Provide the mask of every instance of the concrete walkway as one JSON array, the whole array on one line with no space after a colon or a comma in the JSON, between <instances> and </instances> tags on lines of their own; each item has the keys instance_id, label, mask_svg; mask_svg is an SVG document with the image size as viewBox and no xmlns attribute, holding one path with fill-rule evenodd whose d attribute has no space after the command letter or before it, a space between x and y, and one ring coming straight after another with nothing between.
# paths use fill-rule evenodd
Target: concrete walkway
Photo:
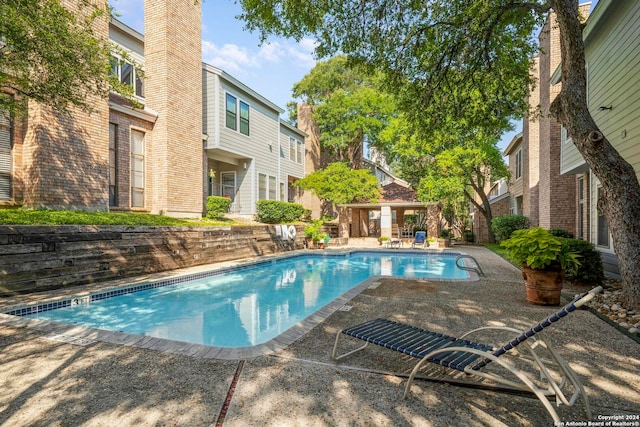
<instances>
[{"instance_id":1,"label":"concrete walkway","mask_svg":"<svg viewBox=\"0 0 640 427\"><path fill-rule=\"evenodd\" d=\"M486 324L525 328L555 309L526 304L520 271L484 248L468 246L453 248L476 256L487 276L475 282L381 279L375 289L367 288L348 302L352 310L335 312L290 345L269 355L237 360L203 358L92 340L69 343L47 338L50 333L29 327L16 327L0 315L0 425L5 426L208 426L217 424L227 426L394 426L553 426L553 421L538 400L523 396L417 380L407 401L401 398L406 375L416 360L375 346L336 364L329 358L337 330L376 317L384 317L455 335ZM591 401L595 421L612 420L612 415L635 422L640 414L640 344L585 309L571 315L544 334L581 377ZM563 421L585 421L582 407L562 407L558 408ZM564 289L568 295L584 289ZM498 342L502 339L488 336L489 342Z\"/></svg>"}]
</instances>

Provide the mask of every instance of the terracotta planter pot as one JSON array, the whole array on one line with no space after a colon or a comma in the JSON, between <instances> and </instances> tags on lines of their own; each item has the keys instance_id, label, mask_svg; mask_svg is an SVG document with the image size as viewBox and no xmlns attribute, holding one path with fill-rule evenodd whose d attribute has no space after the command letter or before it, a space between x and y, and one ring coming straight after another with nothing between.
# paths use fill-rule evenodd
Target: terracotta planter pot
<instances>
[{"instance_id":1,"label":"terracotta planter pot","mask_svg":"<svg viewBox=\"0 0 640 427\"><path fill-rule=\"evenodd\" d=\"M523 264L522 267L522 276L525 281L526 291L526 298L529 303L540 305L559 305L564 273L559 265L552 265L543 270L537 269L532 269Z\"/></svg>"}]
</instances>

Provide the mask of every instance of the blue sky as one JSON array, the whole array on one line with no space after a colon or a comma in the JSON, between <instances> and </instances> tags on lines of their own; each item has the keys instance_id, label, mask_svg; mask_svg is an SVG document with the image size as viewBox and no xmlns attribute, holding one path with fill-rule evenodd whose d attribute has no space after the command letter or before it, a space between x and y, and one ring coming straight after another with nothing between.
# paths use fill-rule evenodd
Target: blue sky
<instances>
[{"instance_id":1,"label":"blue sky","mask_svg":"<svg viewBox=\"0 0 640 427\"><path fill-rule=\"evenodd\" d=\"M202 4L202 15L203 61L222 69L282 108L286 110L286 103L292 99L291 90L294 84L302 79L315 65L315 60L313 55L314 43L313 39L304 39L298 43L292 40L277 38L271 39L260 47L259 35L243 29L244 23L235 18L240 13L241 7L230 0L204 0ZM144 0L109 0L122 22L144 34L143 8ZM504 150L515 134L521 131L522 122L518 121L513 123L516 129L503 135L498 147ZM596 0L592 2L592 8L597 4Z\"/></svg>"},{"instance_id":2,"label":"blue sky","mask_svg":"<svg viewBox=\"0 0 640 427\"><path fill-rule=\"evenodd\" d=\"M229 0L204 0L202 4L202 14L203 62L210 64L222 69L285 110L286 103L292 99L291 90L294 84L302 79L316 64L313 56L314 42L310 39L303 39L299 44L292 40L274 38L260 47L259 34L246 31L243 23L235 18L241 11L240 6ZM143 8L144 0L109 0L120 20L137 31L144 33Z\"/></svg>"}]
</instances>

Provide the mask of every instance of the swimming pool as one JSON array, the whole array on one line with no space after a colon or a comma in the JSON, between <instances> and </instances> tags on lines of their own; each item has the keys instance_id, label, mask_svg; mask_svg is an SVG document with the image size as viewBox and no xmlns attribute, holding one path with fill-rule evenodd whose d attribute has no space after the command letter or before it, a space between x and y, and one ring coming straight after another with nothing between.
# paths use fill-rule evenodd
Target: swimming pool
<instances>
[{"instance_id":1,"label":"swimming pool","mask_svg":"<svg viewBox=\"0 0 640 427\"><path fill-rule=\"evenodd\" d=\"M250 264L237 268L203 273L196 277L181 278L131 287L52 304L42 304L8 313L26 317L105 330L212 346L234 348L254 346L268 342L369 278L381 276L459 280L469 279L468 273L455 267L455 254L435 254L427 252L377 251L357 251L334 254L323 253L298 255Z\"/></svg>"}]
</instances>

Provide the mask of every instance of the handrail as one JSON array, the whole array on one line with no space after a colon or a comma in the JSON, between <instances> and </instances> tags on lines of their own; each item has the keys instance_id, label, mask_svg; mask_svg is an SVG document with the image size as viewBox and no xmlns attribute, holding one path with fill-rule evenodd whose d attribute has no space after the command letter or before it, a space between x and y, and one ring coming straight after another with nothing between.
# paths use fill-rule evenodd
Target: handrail
<instances>
[{"instance_id":1,"label":"handrail","mask_svg":"<svg viewBox=\"0 0 640 427\"><path fill-rule=\"evenodd\" d=\"M484 272L483 271L478 262L473 256L465 254L463 254L456 257L455 262L456 267L457 267L463 270L470 271L474 271L481 276L485 276ZM461 265L457 262L462 259L467 258L471 259L475 263L475 267L468 267L464 265Z\"/></svg>"}]
</instances>

